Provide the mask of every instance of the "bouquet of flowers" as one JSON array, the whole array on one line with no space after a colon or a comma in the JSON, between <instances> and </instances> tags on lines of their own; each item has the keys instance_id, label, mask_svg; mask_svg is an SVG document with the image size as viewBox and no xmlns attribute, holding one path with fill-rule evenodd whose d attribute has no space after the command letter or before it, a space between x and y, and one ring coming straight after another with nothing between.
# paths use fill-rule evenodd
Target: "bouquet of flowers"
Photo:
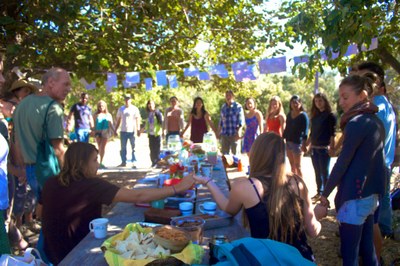
<instances>
[{"instance_id":1,"label":"bouquet of flowers","mask_svg":"<svg viewBox=\"0 0 400 266\"><path fill-rule=\"evenodd\" d=\"M170 166L169 170L170 174L170 178L183 178L184 166L179 163L175 163L171 165Z\"/></svg>"}]
</instances>

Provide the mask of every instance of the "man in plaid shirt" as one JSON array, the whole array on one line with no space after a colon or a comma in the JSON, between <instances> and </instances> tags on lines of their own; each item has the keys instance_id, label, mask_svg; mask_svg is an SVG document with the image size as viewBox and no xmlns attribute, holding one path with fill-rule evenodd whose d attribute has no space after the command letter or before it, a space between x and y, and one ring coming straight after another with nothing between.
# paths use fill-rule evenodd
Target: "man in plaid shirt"
<instances>
[{"instance_id":1,"label":"man in plaid shirt","mask_svg":"<svg viewBox=\"0 0 400 266\"><path fill-rule=\"evenodd\" d=\"M220 120L218 130L218 136L221 142L221 152L228 155L231 149L232 154L236 156L239 141L244 120L244 112L242 106L238 103L234 101L234 94L232 90L228 90L225 94L226 103L222 106L220 116Z\"/></svg>"}]
</instances>

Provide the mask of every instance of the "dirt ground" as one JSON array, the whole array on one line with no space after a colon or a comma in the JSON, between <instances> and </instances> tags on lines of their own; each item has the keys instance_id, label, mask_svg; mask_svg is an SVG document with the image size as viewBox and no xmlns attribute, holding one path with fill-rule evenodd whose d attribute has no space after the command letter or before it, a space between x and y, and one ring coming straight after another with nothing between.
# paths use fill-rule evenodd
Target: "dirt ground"
<instances>
[{"instance_id":1,"label":"dirt ground","mask_svg":"<svg viewBox=\"0 0 400 266\"><path fill-rule=\"evenodd\" d=\"M309 239L309 242L314 252L318 265L327 266L334 266L341 265L341 259L338 254L339 248L339 237L335 235L338 231L338 226L335 219L335 210L330 210L327 218L322 220L322 230L319 236L314 239ZM137 172L110 172L104 173L100 176L111 182L124 187L132 188L137 180L145 176L146 172L135 171ZM400 264L390 264L393 260L400 257L400 243L391 239L385 239L382 256L385 262L385 265L400 265ZM231 180L235 178L235 169L230 169L229 175ZM114 206L108 206L103 209L103 213L106 213Z\"/></svg>"}]
</instances>

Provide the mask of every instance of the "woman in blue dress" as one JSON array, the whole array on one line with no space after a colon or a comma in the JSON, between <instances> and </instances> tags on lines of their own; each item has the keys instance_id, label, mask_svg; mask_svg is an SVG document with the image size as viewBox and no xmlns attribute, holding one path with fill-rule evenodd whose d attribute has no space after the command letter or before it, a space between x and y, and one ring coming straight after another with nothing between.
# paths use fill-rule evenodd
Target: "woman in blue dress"
<instances>
[{"instance_id":1,"label":"woman in blue dress","mask_svg":"<svg viewBox=\"0 0 400 266\"><path fill-rule=\"evenodd\" d=\"M261 112L257 109L256 108L256 103L254 98L247 98L246 101L245 108L247 111L245 114L245 118L246 128L243 139L243 152L248 154L249 155L250 150L253 143L256 138L259 134L263 132L263 116Z\"/></svg>"}]
</instances>

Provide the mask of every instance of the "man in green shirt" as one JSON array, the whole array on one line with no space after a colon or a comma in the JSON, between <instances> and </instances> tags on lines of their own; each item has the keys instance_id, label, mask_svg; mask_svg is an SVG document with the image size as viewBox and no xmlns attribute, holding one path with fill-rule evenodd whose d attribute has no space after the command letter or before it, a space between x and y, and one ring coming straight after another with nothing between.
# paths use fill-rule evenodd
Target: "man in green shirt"
<instances>
[{"instance_id":1,"label":"man in green shirt","mask_svg":"<svg viewBox=\"0 0 400 266\"><path fill-rule=\"evenodd\" d=\"M64 131L63 127L64 113L63 108L60 103L66 98L71 89L71 82L70 77L67 71L61 68L52 68L42 76L42 81L43 89L38 93L29 95L22 100L17 107L14 113L13 119L16 136L16 141L18 142L22 157L20 155L19 162L20 165L25 165L26 175L28 181L37 196L39 189L35 171L35 167L38 143L42 137L42 129L45 118L45 114L48 106L53 100L57 101L50 106L48 111L46 120L47 126L47 135L50 140L60 164L62 165L64 152L63 139Z\"/></svg>"}]
</instances>

